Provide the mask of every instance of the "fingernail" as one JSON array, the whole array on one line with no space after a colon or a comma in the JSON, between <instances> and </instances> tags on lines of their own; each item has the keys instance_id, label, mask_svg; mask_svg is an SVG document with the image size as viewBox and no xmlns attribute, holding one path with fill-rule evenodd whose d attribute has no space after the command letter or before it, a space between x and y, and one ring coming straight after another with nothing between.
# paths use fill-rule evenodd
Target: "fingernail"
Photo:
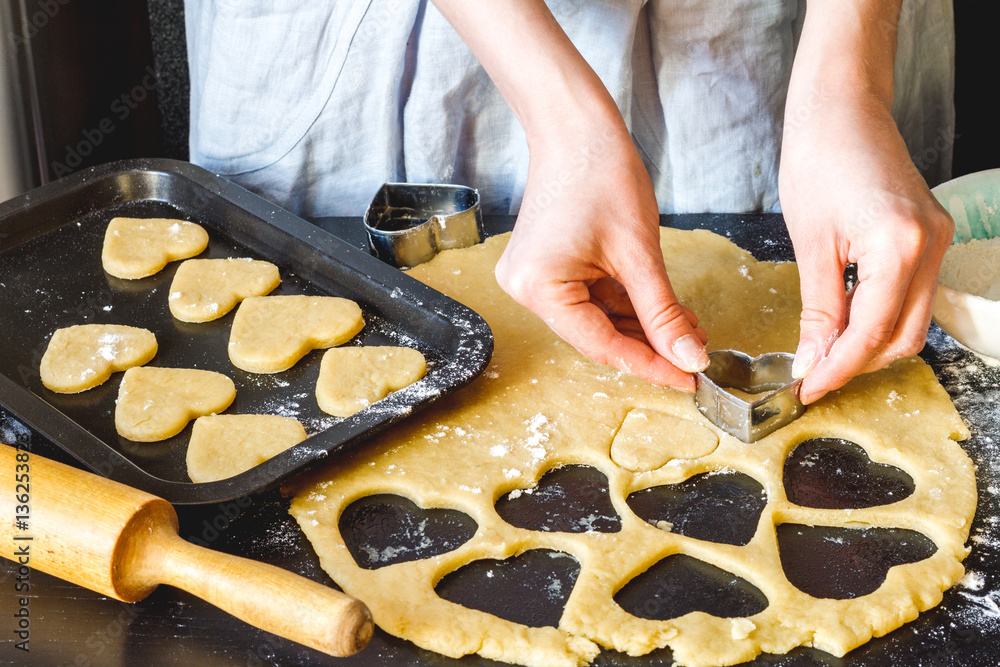
<instances>
[{"instance_id":1,"label":"fingernail","mask_svg":"<svg viewBox=\"0 0 1000 667\"><path fill-rule=\"evenodd\" d=\"M799 343L792 366L792 374L793 378L798 379L804 377L812 368L815 362L817 349L814 341L806 340Z\"/></svg>"},{"instance_id":2,"label":"fingernail","mask_svg":"<svg viewBox=\"0 0 1000 667\"><path fill-rule=\"evenodd\" d=\"M700 341L692 334L687 334L676 340L672 346L672 350L681 362L681 369L687 372L693 373L703 371L709 366L710 362L708 355Z\"/></svg>"}]
</instances>

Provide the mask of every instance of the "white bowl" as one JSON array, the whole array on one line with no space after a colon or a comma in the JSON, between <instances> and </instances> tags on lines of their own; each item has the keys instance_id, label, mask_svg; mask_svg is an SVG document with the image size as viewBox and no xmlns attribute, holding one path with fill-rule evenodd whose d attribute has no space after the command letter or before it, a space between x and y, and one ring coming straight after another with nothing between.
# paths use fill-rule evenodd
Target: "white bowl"
<instances>
[{"instance_id":1,"label":"white bowl","mask_svg":"<svg viewBox=\"0 0 1000 667\"><path fill-rule=\"evenodd\" d=\"M964 175L932 188L932 192L955 220L956 232L952 244L961 243L974 239L986 239L1000 236L1000 168ZM991 300L953 289L939 283L933 311L933 320L945 331L959 342L974 351L1000 360L1000 302Z\"/></svg>"}]
</instances>

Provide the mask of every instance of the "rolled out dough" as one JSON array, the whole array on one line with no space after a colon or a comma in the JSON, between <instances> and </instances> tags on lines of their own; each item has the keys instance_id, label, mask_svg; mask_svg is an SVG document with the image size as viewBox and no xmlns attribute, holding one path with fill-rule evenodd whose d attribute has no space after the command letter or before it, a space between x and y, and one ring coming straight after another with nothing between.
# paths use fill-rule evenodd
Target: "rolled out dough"
<instances>
[{"instance_id":1,"label":"rolled out dough","mask_svg":"<svg viewBox=\"0 0 1000 667\"><path fill-rule=\"evenodd\" d=\"M492 272L507 240L498 236L470 249L446 251L409 273L485 316L495 334L495 352L489 369L471 385L389 430L302 480L290 509L319 555L324 569L349 593L367 602L379 627L431 650L456 657L472 653L503 661L537 666L578 665L593 659L602 645L638 656L669 645L678 664L694 667L737 664L762 652L783 653L803 644L839 655L910 620L941 601L942 592L962 576L966 540L977 501L972 463L957 442L969 433L930 368L918 358L906 358L877 373L862 376L810 407L801 418L754 444L745 444L713 426L697 412L691 395L657 387L583 358L498 288ZM795 264L760 263L724 238L707 232L663 229L661 243L671 280L680 299L697 313L713 348L736 348L750 355L795 349L800 305ZM780 565L775 527L784 523L839 527L896 527L922 532L938 549L926 560L894 567L876 592L848 600L816 599L791 586ZM582 568L557 627L530 628L448 602L435 594L434 586L447 574L476 559L506 559L538 547L573 555ZM636 516L624 501L631 492L654 486L676 484L701 472L737 470L759 481L768 498L753 539L744 546L717 544L657 529ZM436 557L366 570L353 561L337 525L343 510L357 499L378 493L398 494L425 508L446 508L464 511L478 523L478 531L467 543ZM860 445L872 460L900 467L914 479L915 493L894 504L851 510L809 509L788 502L782 487L783 460L800 442L817 437L844 438ZM612 600L618 590L660 560L680 552L746 579L768 597L768 607L749 618L728 619L695 612L664 622L629 615ZM514 489L533 487L547 470L566 464L588 464L607 475L611 500L621 519L620 533L567 533L530 531L505 524L494 510L495 500ZM676 459L654 470L629 471L611 460L612 441L631 410L659 412L700 425L718 436L718 447L702 456ZM662 432L662 451L687 447L670 430Z\"/></svg>"}]
</instances>

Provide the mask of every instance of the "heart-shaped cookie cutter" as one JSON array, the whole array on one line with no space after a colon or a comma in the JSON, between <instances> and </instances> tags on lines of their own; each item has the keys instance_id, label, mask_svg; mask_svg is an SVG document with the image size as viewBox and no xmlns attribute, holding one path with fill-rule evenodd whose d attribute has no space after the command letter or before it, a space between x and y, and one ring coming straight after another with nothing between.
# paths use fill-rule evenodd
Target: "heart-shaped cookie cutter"
<instances>
[{"instance_id":1,"label":"heart-shaped cookie cutter","mask_svg":"<svg viewBox=\"0 0 1000 667\"><path fill-rule=\"evenodd\" d=\"M704 372L697 373L695 401L698 408L709 420L728 433L747 443L755 442L794 420L806 410L799 398L800 379L793 378L791 371L794 355L786 353L767 353L754 358L735 350L717 350L709 353L710 365ZM769 392L755 400L749 401L735 395L728 389L735 389L752 394Z\"/></svg>"},{"instance_id":2,"label":"heart-shaped cookie cutter","mask_svg":"<svg viewBox=\"0 0 1000 667\"><path fill-rule=\"evenodd\" d=\"M385 183L376 194L365 213L363 220L374 254L382 260L400 268L409 268L431 260L440 250L469 247L479 242L483 238L479 191L466 186L439 184Z\"/></svg>"}]
</instances>

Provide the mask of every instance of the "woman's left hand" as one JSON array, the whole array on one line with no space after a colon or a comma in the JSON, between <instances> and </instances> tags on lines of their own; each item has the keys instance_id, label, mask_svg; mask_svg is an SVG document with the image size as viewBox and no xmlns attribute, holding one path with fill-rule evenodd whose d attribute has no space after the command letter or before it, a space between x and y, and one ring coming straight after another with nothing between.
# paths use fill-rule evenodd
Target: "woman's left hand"
<instances>
[{"instance_id":1,"label":"woman's left hand","mask_svg":"<svg viewBox=\"0 0 1000 667\"><path fill-rule=\"evenodd\" d=\"M896 359L917 353L924 345L935 296L938 271L953 234L953 221L931 193L912 161L887 106L874 96L847 90L833 102L822 103L798 120L793 116L787 120L779 181L782 207L799 266L802 300L801 331L794 372L803 379L801 398L807 404L840 387L856 375L880 369ZM843 276L847 263L857 263L858 281L850 295L845 292Z\"/></svg>"}]
</instances>

